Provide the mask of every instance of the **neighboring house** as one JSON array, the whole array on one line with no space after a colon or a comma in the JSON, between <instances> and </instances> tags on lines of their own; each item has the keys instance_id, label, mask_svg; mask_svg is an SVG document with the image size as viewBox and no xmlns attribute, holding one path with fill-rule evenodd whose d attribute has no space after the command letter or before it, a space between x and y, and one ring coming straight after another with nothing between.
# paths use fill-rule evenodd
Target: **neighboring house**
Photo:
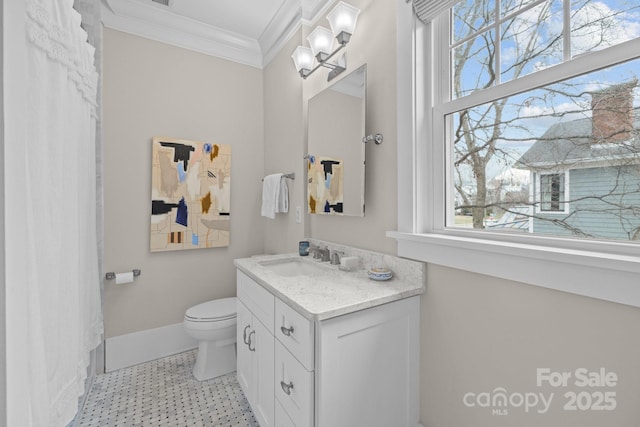
<instances>
[{"instance_id":1,"label":"neighboring house","mask_svg":"<svg viewBox=\"0 0 640 427\"><path fill-rule=\"evenodd\" d=\"M640 140L639 136L640 120L633 106L633 91L639 83L635 80L592 93L591 117L554 124L521 157L514 167L529 170L531 175L530 198L533 202L533 211L529 223L529 231L536 234L546 234L628 240L640 240Z\"/></svg>"}]
</instances>

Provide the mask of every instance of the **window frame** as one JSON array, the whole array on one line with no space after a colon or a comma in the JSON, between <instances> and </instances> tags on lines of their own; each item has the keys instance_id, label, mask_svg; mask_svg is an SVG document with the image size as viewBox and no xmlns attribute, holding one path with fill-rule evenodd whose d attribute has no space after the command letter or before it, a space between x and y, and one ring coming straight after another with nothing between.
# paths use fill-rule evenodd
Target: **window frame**
<instances>
[{"instance_id":1,"label":"window frame","mask_svg":"<svg viewBox=\"0 0 640 427\"><path fill-rule=\"evenodd\" d=\"M637 279L640 269L640 247L625 242L580 240L545 236L496 233L471 229L451 229L445 227L447 209L444 177L451 173L444 142L445 128L444 120L439 119L471 105L479 105L495 98L525 91L543 85L553 72L553 80L564 80L581 74L595 62L613 64L633 59L632 52L640 52L640 39L628 41L604 50L581 55L563 64L501 84L489 93L479 90L465 97L448 102L446 108L436 102L448 86L448 69L438 68L434 56L445 45L437 39L447 33L442 29L443 18L425 25L414 17L410 4L403 0L397 0L398 151L398 229L386 233L397 240L399 256L523 283L640 307L640 286Z\"/></svg>"}]
</instances>

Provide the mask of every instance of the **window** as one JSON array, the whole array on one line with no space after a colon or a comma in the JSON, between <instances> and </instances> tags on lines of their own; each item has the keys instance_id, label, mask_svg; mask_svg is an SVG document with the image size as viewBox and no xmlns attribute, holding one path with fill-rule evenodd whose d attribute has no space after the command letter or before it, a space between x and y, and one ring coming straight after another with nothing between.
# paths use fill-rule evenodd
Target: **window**
<instances>
[{"instance_id":1,"label":"window","mask_svg":"<svg viewBox=\"0 0 640 427\"><path fill-rule=\"evenodd\" d=\"M540 201L540 212L564 212L565 210L565 174L556 173L554 174L541 174L539 183L540 193L539 199Z\"/></svg>"},{"instance_id":2,"label":"window","mask_svg":"<svg viewBox=\"0 0 640 427\"><path fill-rule=\"evenodd\" d=\"M640 98L640 3L632 0L460 0L449 10L425 24L413 20L409 9L398 14L398 230L387 233L398 240L398 255L450 267L640 307L640 290L636 284L640 268ZM430 5L440 4L438 0L421 0Z\"/></svg>"},{"instance_id":3,"label":"window","mask_svg":"<svg viewBox=\"0 0 640 427\"><path fill-rule=\"evenodd\" d=\"M631 172L640 168L640 59L640 6L637 1L617 0L461 0L435 22L438 69L449 70L444 76L445 85L436 96L434 121L442 121L441 133L435 132L432 140L445 143L445 161L449 172L445 180L444 228L449 229L478 229L495 233L515 233L636 242L640 232L640 174ZM564 186L570 179L572 184L571 198ZM534 191L536 175L540 191ZM562 169L562 174L551 172Z\"/></svg>"}]
</instances>

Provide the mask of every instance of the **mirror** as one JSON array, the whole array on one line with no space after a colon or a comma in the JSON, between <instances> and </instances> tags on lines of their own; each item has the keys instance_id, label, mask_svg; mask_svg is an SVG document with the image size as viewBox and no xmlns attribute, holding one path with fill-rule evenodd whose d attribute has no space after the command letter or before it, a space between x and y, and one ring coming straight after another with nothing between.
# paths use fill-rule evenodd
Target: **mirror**
<instances>
[{"instance_id":1,"label":"mirror","mask_svg":"<svg viewBox=\"0 0 640 427\"><path fill-rule=\"evenodd\" d=\"M364 216L365 158L365 145L362 141L365 131L366 79L366 64L362 66L309 100L308 107L308 182L307 201L308 213L316 214Z\"/></svg>"}]
</instances>

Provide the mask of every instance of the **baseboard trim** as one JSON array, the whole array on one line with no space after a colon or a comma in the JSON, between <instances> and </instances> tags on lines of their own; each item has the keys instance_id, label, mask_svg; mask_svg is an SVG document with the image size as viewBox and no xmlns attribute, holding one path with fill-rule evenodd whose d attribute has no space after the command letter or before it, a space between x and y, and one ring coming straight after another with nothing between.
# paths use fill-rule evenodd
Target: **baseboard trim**
<instances>
[{"instance_id":1,"label":"baseboard trim","mask_svg":"<svg viewBox=\"0 0 640 427\"><path fill-rule=\"evenodd\" d=\"M113 337L105 339L105 372L109 372L186 351L197 347L198 342L185 333L182 323L179 323L158 328L150 329Z\"/></svg>"}]
</instances>

